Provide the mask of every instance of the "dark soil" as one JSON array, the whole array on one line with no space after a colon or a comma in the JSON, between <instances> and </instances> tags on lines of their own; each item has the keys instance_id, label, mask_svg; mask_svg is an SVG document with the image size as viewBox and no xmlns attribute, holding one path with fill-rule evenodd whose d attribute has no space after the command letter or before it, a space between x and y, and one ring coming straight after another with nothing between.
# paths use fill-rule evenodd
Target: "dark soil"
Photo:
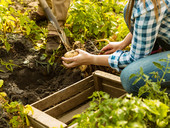
<instances>
[{"instance_id":1,"label":"dark soil","mask_svg":"<svg viewBox=\"0 0 170 128\"><path fill-rule=\"evenodd\" d=\"M51 66L50 69L51 69L49 73L47 73L47 65L43 65L37 64L38 59L39 61L40 56L40 52L31 51L32 46L30 41L26 38L22 36L15 35L15 39L11 39L10 44L13 44L13 50L8 53L4 50L1 50L2 54L1 55L1 59L4 61L8 61L11 59L17 66L13 66L13 72L7 70L5 66L1 65L1 69L2 69L6 72L4 73L0 73L0 79L4 79L4 84L3 88L4 90L12 101L17 100L21 101L24 105L26 104L30 104L40 99L57 91L82 79L81 72L79 69L67 69L62 66L60 58L55 58L59 60L55 65L58 68L52 69L55 67Z\"/></svg>"}]
</instances>

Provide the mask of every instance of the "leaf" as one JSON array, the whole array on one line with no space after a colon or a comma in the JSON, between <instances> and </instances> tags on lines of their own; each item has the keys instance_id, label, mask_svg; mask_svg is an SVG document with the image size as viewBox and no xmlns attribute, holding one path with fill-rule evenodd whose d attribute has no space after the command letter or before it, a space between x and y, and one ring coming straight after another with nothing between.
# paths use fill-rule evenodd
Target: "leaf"
<instances>
[{"instance_id":1,"label":"leaf","mask_svg":"<svg viewBox=\"0 0 170 128\"><path fill-rule=\"evenodd\" d=\"M157 118L156 123L160 128L163 128L167 126L168 124L168 120L164 119L165 120L160 121L160 119L158 119Z\"/></svg>"},{"instance_id":2,"label":"leaf","mask_svg":"<svg viewBox=\"0 0 170 128\"><path fill-rule=\"evenodd\" d=\"M0 88L1 88L4 82L3 80L0 80Z\"/></svg>"},{"instance_id":3,"label":"leaf","mask_svg":"<svg viewBox=\"0 0 170 128\"><path fill-rule=\"evenodd\" d=\"M25 116L26 124L28 126L30 126L30 123L27 116Z\"/></svg>"},{"instance_id":4,"label":"leaf","mask_svg":"<svg viewBox=\"0 0 170 128\"><path fill-rule=\"evenodd\" d=\"M4 92L0 92L0 95L4 97L6 97L8 95Z\"/></svg>"},{"instance_id":5,"label":"leaf","mask_svg":"<svg viewBox=\"0 0 170 128\"><path fill-rule=\"evenodd\" d=\"M159 92L159 85L154 82L152 82L152 86L154 91Z\"/></svg>"},{"instance_id":6,"label":"leaf","mask_svg":"<svg viewBox=\"0 0 170 128\"><path fill-rule=\"evenodd\" d=\"M153 63L157 68L162 70L162 69L165 67L160 64L161 63L154 62Z\"/></svg>"},{"instance_id":7,"label":"leaf","mask_svg":"<svg viewBox=\"0 0 170 128\"><path fill-rule=\"evenodd\" d=\"M150 79L149 78L149 76L145 74L142 75L145 77L146 80Z\"/></svg>"},{"instance_id":8,"label":"leaf","mask_svg":"<svg viewBox=\"0 0 170 128\"><path fill-rule=\"evenodd\" d=\"M25 114L28 114L31 110L32 115L34 112L31 106L30 105L26 105L24 111Z\"/></svg>"},{"instance_id":9,"label":"leaf","mask_svg":"<svg viewBox=\"0 0 170 128\"><path fill-rule=\"evenodd\" d=\"M140 97L147 92L149 92L149 89L147 84L145 84L145 85L139 88L138 97Z\"/></svg>"},{"instance_id":10,"label":"leaf","mask_svg":"<svg viewBox=\"0 0 170 128\"><path fill-rule=\"evenodd\" d=\"M129 80L136 76L136 74L131 74L129 78Z\"/></svg>"},{"instance_id":11,"label":"leaf","mask_svg":"<svg viewBox=\"0 0 170 128\"><path fill-rule=\"evenodd\" d=\"M82 117L81 116L80 114L77 114L72 117L73 119L78 118Z\"/></svg>"},{"instance_id":12,"label":"leaf","mask_svg":"<svg viewBox=\"0 0 170 128\"><path fill-rule=\"evenodd\" d=\"M159 59L159 61L163 62L167 62L167 59Z\"/></svg>"},{"instance_id":13,"label":"leaf","mask_svg":"<svg viewBox=\"0 0 170 128\"><path fill-rule=\"evenodd\" d=\"M143 69L144 68L140 67L140 74L143 75Z\"/></svg>"},{"instance_id":14,"label":"leaf","mask_svg":"<svg viewBox=\"0 0 170 128\"><path fill-rule=\"evenodd\" d=\"M135 81L134 81L132 85L136 84L136 83L142 79L142 77L137 78Z\"/></svg>"},{"instance_id":15,"label":"leaf","mask_svg":"<svg viewBox=\"0 0 170 128\"><path fill-rule=\"evenodd\" d=\"M26 28L26 32L28 36L29 35L31 31L31 29L28 25Z\"/></svg>"},{"instance_id":16,"label":"leaf","mask_svg":"<svg viewBox=\"0 0 170 128\"><path fill-rule=\"evenodd\" d=\"M8 53L11 47L10 44L6 41L5 42L5 47L7 51Z\"/></svg>"},{"instance_id":17,"label":"leaf","mask_svg":"<svg viewBox=\"0 0 170 128\"><path fill-rule=\"evenodd\" d=\"M0 70L0 72L4 72L3 73L6 71Z\"/></svg>"}]
</instances>

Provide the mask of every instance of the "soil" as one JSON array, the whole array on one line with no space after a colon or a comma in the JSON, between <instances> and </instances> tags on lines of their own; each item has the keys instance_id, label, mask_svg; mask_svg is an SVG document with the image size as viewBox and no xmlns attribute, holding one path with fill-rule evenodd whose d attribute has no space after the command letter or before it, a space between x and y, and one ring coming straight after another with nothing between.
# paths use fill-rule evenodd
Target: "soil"
<instances>
[{"instance_id":1,"label":"soil","mask_svg":"<svg viewBox=\"0 0 170 128\"><path fill-rule=\"evenodd\" d=\"M15 37L10 39L10 44L14 45L13 46L13 50L8 53L5 51L7 50L1 49L0 58L4 61L14 60L12 62L18 66L13 66L13 70L12 72L7 69L4 65L0 65L0 69L4 69L5 73L0 73L0 79L4 79L4 84L3 89L8 95L11 100L14 101L21 101L24 105L33 103L34 102L61 89L78 81L82 79L81 71L77 68L73 69L67 69L62 66L60 56L57 60L56 67L54 70L54 66L50 66L50 70L48 73L47 70L48 65L46 64L43 65L38 63L41 56L41 51L35 51L31 50L33 47L32 42L28 39L23 36L19 35L12 35Z\"/></svg>"},{"instance_id":2,"label":"soil","mask_svg":"<svg viewBox=\"0 0 170 128\"><path fill-rule=\"evenodd\" d=\"M33 45L32 41L21 34L9 34L8 37L8 41L11 45L11 49L8 53L2 46L0 49L0 57L3 61L4 62L9 62L11 59L11 63L16 64L12 66L12 68L8 65L7 67L1 63L0 65L0 69L4 71L5 72L0 72L0 79L4 79L4 84L0 91L4 91L6 92L8 96L10 101L21 101L24 105L29 104L31 104L49 95L70 85L84 78L89 75L94 71L98 69L101 70L111 72L113 73L114 71L104 67L90 66L89 65L87 69L85 72L81 72L79 68L69 69L67 69L62 65L60 57L67 51L63 48L61 52L61 56L58 56L58 58L56 58L56 63L52 66L51 66L46 63L41 63L40 58L44 52L44 50L37 51L33 50ZM25 5L29 4L28 9L32 8L35 9L34 6L38 3L33 0L28 0L30 1L26 1ZM94 50L94 46L87 42L85 48L86 46L86 51L91 52L95 51ZM6 120L1 120L0 123L0 127L8 127L5 121ZM17 9L21 9L22 11L22 6L18 3L15 8Z\"/></svg>"}]
</instances>

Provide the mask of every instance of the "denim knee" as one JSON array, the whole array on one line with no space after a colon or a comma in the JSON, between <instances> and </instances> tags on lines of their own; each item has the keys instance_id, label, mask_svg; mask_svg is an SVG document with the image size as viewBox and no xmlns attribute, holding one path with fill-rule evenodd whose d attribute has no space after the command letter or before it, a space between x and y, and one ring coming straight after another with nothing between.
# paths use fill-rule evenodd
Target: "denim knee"
<instances>
[{"instance_id":1,"label":"denim knee","mask_svg":"<svg viewBox=\"0 0 170 128\"><path fill-rule=\"evenodd\" d=\"M140 87L138 83L138 85L135 85L137 84L133 85L134 80L138 77L134 77L131 79L129 79L130 75L137 72L136 71L132 66L131 66L129 66L125 68L121 73L120 77L123 88L127 91L126 92L134 94L132 95L137 95ZM139 83L140 81L140 85L144 84L144 81L140 80Z\"/></svg>"},{"instance_id":2,"label":"denim knee","mask_svg":"<svg viewBox=\"0 0 170 128\"><path fill-rule=\"evenodd\" d=\"M145 84L144 80L142 80L138 81L134 86L133 83L137 77L133 77L132 79L129 79L130 75L133 74L139 73L141 67L143 69L144 73L144 74L148 75L150 79L152 79L153 82L156 82L157 80L155 77L154 79L150 73L154 71L159 73L158 74L160 75L160 78L163 74L161 70L154 66L153 62L158 62L162 64L165 68L167 66L165 62L160 62L159 59L163 59L167 58L167 55L170 54L170 51L166 51L168 52L164 52L153 55L148 56L144 58L138 60L130 64L125 68L124 67L123 71L122 71L120 76L122 85L125 90L129 93L134 93L132 94L137 95L140 87L145 85ZM170 81L170 74L168 73L167 73L164 78L165 78L165 81Z\"/></svg>"}]
</instances>

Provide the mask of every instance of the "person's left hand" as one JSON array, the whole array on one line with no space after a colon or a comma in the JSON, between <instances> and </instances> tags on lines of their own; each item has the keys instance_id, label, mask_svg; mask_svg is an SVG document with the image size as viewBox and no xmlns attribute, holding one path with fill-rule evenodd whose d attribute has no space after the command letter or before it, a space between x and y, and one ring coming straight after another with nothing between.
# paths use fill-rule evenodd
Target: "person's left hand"
<instances>
[{"instance_id":1,"label":"person's left hand","mask_svg":"<svg viewBox=\"0 0 170 128\"><path fill-rule=\"evenodd\" d=\"M86 65L90 64L91 60L91 58L92 54L89 53L80 49L76 49L76 50L79 54L76 56L70 58L62 57L63 62L62 60L63 65L67 67L67 68L71 68L81 65Z\"/></svg>"}]
</instances>

